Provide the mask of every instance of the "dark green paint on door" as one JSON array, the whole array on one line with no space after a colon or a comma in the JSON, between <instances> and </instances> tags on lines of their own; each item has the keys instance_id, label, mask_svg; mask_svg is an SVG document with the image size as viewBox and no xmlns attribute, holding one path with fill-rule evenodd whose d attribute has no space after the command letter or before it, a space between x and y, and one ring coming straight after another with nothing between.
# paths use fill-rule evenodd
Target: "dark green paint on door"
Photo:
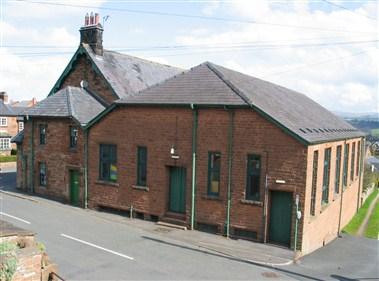
<instances>
[{"instance_id":1,"label":"dark green paint on door","mask_svg":"<svg viewBox=\"0 0 379 281\"><path fill-rule=\"evenodd\" d=\"M288 192L276 191L271 191L271 201L270 216L269 237L269 241L272 243L284 245L289 247L291 238L291 228L292 206L292 193Z\"/></svg>"},{"instance_id":2,"label":"dark green paint on door","mask_svg":"<svg viewBox=\"0 0 379 281\"><path fill-rule=\"evenodd\" d=\"M185 213L185 197L186 175L186 169L181 167L170 167L170 176L169 199L169 211L179 213Z\"/></svg>"},{"instance_id":3,"label":"dark green paint on door","mask_svg":"<svg viewBox=\"0 0 379 281\"><path fill-rule=\"evenodd\" d=\"M79 205L79 172L75 170L70 170L70 201L72 205L77 206Z\"/></svg>"}]
</instances>

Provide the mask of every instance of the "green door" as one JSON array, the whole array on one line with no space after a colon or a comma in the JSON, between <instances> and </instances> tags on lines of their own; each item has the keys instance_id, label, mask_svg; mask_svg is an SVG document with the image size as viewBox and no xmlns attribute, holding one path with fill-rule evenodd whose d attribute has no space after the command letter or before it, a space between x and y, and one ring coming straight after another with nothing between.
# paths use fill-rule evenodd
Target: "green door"
<instances>
[{"instance_id":1,"label":"green door","mask_svg":"<svg viewBox=\"0 0 379 281\"><path fill-rule=\"evenodd\" d=\"M276 191L271 191L271 203L270 214L269 237L269 241L273 243L284 245L289 247L291 239L291 228L292 206L292 193L288 192Z\"/></svg>"},{"instance_id":2,"label":"green door","mask_svg":"<svg viewBox=\"0 0 379 281\"><path fill-rule=\"evenodd\" d=\"M75 170L70 170L70 201L72 205L77 206L79 205L79 172Z\"/></svg>"},{"instance_id":3,"label":"green door","mask_svg":"<svg viewBox=\"0 0 379 281\"><path fill-rule=\"evenodd\" d=\"M185 193L186 173L186 169L181 167L171 167L170 170L170 175L169 198L169 211L179 213L185 213Z\"/></svg>"}]
</instances>

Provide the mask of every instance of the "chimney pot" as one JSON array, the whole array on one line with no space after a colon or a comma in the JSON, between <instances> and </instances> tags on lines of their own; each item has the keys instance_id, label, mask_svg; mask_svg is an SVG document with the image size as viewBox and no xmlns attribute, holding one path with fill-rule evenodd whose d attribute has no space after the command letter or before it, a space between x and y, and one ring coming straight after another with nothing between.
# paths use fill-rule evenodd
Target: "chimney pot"
<instances>
[{"instance_id":1,"label":"chimney pot","mask_svg":"<svg viewBox=\"0 0 379 281\"><path fill-rule=\"evenodd\" d=\"M97 13L95 13L95 25L99 24L100 18L99 14Z\"/></svg>"},{"instance_id":2,"label":"chimney pot","mask_svg":"<svg viewBox=\"0 0 379 281\"><path fill-rule=\"evenodd\" d=\"M88 26L89 24L89 15L88 12L85 16L85 22L84 26Z\"/></svg>"},{"instance_id":3,"label":"chimney pot","mask_svg":"<svg viewBox=\"0 0 379 281\"><path fill-rule=\"evenodd\" d=\"M90 17L90 25L94 25L94 17L93 12L91 12Z\"/></svg>"}]
</instances>

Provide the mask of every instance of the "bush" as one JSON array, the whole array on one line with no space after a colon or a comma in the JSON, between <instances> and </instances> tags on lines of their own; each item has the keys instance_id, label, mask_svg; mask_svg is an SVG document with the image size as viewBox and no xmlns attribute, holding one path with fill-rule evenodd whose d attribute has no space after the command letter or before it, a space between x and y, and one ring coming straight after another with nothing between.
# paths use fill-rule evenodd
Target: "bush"
<instances>
[{"instance_id":1,"label":"bush","mask_svg":"<svg viewBox=\"0 0 379 281\"><path fill-rule=\"evenodd\" d=\"M366 164L365 165L364 169L363 184L363 190L364 192L367 188L371 187L372 183L375 183L375 186L378 182L379 178L379 173L375 171L373 172L372 173L371 166L372 165Z\"/></svg>"},{"instance_id":2,"label":"bush","mask_svg":"<svg viewBox=\"0 0 379 281\"><path fill-rule=\"evenodd\" d=\"M17 149L11 149L11 155L17 155Z\"/></svg>"},{"instance_id":3,"label":"bush","mask_svg":"<svg viewBox=\"0 0 379 281\"><path fill-rule=\"evenodd\" d=\"M13 276L16 271L17 267L17 260L15 251L18 247L16 245L8 242L2 242L4 243L0 243L0 255L1 259L0 268L0 280L9 281L11 281Z\"/></svg>"}]
</instances>

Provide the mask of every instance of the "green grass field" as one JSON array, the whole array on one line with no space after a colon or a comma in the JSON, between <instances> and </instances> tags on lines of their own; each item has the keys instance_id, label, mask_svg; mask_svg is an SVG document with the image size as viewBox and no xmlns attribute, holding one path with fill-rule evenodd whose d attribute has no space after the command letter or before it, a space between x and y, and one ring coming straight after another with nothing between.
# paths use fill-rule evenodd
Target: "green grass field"
<instances>
[{"instance_id":1,"label":"green grass field","mask_svg":"<svg viewBox=\"0 0 379 281\"><path fill-rule=\"evenodd\" d=\"M368 225L365 231L365 236L369 238L378 239L379 241L379 200L378 200L372 213L369 220Z\"/></svg>"},{"instance_id":2,"label":"green grass field","mask_svg":"<svg viewBox=\"0 0 379 281\"><path fill-rule=\"evenodd\" d=\"M378 193L378 189L375 189L372 193L366 200L362 207L360 208L358 212L352 219L349 223L343 230L343 232L354 235L355 234L356 234L359 228L367 214L368 209L371 203L376 197Z\"/></svg>"},{"instance_id":3,"label":"green grass field","mask_svg":"<svg viewBox=\"0 0 379 281\"><path fill-rule=\"evenodd\" d=\"M379 137L379 128L375 128L377 129L372 129L371 131L371 135L374 136Z\"/></svg>"}]
</instances>

